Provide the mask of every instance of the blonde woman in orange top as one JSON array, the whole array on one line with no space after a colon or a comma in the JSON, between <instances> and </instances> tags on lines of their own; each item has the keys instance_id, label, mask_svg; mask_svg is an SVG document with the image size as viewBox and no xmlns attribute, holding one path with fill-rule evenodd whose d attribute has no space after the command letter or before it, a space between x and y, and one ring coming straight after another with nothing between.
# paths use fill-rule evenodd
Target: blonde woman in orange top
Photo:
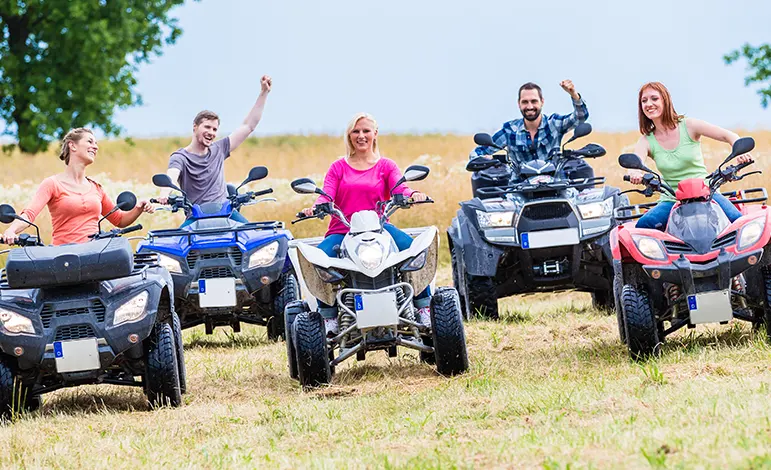
<instances>
[{"instance_id":1,"label":"blonde woman in orange top","mask_svg":"<svg viewBox=\"0 0 771 470\"><path fill-rule=\"evenodd\" d=\"M99 218L114 208L114 204L99 184L86 176L86 167L94 162L98 149L97 141L91 130L84 128L77 128L69 131L62 140L59 158L64 161L66 166L64 172L47 178L41 184L31 202L19 215L33 223L46 205L51 213L53 229L52 244L57 245L88 242L89 236L97 232ZM142 200L130 211L116 211L107 218L113 225L121 228L129 226L144 212L153 213L153 207L148 201ZM2 235L2 242L11 243L16 241L18 235L30 225L16 219Z\"/></svg>"}]
</instances>

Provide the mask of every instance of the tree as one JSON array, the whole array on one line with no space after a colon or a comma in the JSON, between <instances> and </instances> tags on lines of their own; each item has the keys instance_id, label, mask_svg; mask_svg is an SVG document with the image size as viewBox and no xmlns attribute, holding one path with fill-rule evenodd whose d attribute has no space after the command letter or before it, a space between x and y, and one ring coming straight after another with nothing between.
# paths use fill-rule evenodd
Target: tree
<instances>
[{"instance_id":1,"label":"tree","mask_svg":"<svg viewBox=\"0 0 771 470\"><path fill-rule=\"evenodd\" d=\"M114 111L141 104L141 97L135 91L137 66L161 54L162 45L174 44L182 32L175 18L169 17L169 11L185 0L0 0L0 118L8 125L4 135L15 136L21 151L33 153L45 150L52 139L60 138L71 127L89 126L103 130L108 135L118 135L122 129L113 122Z\"/></svg>"},{"instance_id":2,"label":"tree","mask_svg":"<svg viewBox=\"0 0 771 470\"><path fill-rule=\"evenodd\" d=\"M763 44L756 47L749 44L745 44L739 49L735 50L730 53L725 55L724 59L727 64L731 64L744 57L748 62L747 70L752 72L745 79L745 87L753 83L766 83L765 87L758 90L757 92L761 97L761 101L763 108L767 107L771 98L771 44Z\"/></svg>"}]
</instances>

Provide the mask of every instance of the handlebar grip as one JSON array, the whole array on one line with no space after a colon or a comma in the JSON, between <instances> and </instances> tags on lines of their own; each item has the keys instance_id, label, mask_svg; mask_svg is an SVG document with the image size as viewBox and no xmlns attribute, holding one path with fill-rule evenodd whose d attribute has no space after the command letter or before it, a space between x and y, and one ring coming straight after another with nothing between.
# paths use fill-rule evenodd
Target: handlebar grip
<instances>
[{"instance_id":1,"label":"handlebar grip","mask_svg":"<svg viewBox=\"0 0 771 470\"><path fill-rule=\"evenodd\" d=\"M120 233L123 234L135 231L141 230L144 227L140 224L138 224L122 229Z\"/></svg>"},{"instance_id":2,"label":"handlebar grip","mask_svg":"<svg viewBox=\"0 0 771 470\"><path fill-rule=\"evenodd\" d=\"M153 198L152 197L149 201L150 203L159 204L161 203L157 200L158 199Z\"/></svg>"},{"instance_id":3,"label":"handlebar grip","mask_svg":"<svg viewBox=\"0 0 771 470\"><path fill-rule=\"evenodd\" d=\"M630 175L624 175L623 177L623 181L630 182L631 180Z\"/></svg>"},{"instance_id":4,"label":"handlebar grip","mask_svg":"<svg viewBox=\"0 0 771 470\"><path fill-rule=\"evenodd\" d=\"M269 194L273 192L273 188L269 188L264 190L255 192L253 193L253 197L257 197L262 195Z\"/></svg>"}]
</instances>

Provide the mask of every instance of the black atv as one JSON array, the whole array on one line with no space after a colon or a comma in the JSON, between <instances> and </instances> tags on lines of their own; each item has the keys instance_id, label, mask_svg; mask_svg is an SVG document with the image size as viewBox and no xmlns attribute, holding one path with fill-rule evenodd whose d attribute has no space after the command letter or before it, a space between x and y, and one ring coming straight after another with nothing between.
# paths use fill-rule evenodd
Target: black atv
<instances>
[{"instance_id":1,"label":"black atv","mask_svg":"<svg viewBox=\"0 0 771 470\"><path fill-rule=\"evenodd\" d=\"M142 229L141 225L107 231L99 230L87 243L56 246L42 246L38 227L21 218L10 205L4 204L0 206L0 222L5 223L21 220L35 227L38 235L21 234L15 244L20 247L4 251L8 256L5 269L0 273L0 416L8 417L18 412L40 407L42 394L66 387L101 383L142 387L151 406L167 405L180 406L186 386L180 323L173 307L173 283L167 270L159 265L156 254L134 254L129 242L119 235ZM119 194L115 209L130 210L136 205L136 198L131 192Z\"/></svg>"},{"instance_id":2,"label":"black atv","mask_svg":"<svg viewBox=\"0 0 771 470\"><path fill-rule=\"evenodd\" d=\"M577 289L591 293L595 307L612 311L614 303L608 234L615 225L613 209L629 204L626 196L621 196L617 188L604 186L605 177L572 177L567 168L583 159L602 157L607 151L595 143L576 150L558 148L548 160L536 160L514 166L505 155L495 155L491 158L479 157L469 161L466 169L472 173L473 199L463 202L448 230L454 284L460 295L465 319L478 315L498 318L498 298L524 293ZM578 125L568 143L591 132L591 125L584 123ZM478 145L496 147L488 134L478 134L473 138Z\"/></svg>"}]
</instances>

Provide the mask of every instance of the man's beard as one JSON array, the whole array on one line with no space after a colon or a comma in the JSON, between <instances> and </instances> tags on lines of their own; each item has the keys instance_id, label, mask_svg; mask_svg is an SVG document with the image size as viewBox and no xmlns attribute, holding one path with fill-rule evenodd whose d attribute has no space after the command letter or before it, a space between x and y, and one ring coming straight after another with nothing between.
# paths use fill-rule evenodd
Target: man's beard
<instances>
[{"instance_id":1,"label":"man's beard","mask_svg":"<svg viewBox=\"0 0 771 470\"><path fill-rule=\"evenodd\" d=\"M540 108L536 110L534 115L530 116L523 110L521 110L522 115L524 119L531 122L537 120L538 118L541 114L541 110Z\"/></svg>"}]
</instances>

